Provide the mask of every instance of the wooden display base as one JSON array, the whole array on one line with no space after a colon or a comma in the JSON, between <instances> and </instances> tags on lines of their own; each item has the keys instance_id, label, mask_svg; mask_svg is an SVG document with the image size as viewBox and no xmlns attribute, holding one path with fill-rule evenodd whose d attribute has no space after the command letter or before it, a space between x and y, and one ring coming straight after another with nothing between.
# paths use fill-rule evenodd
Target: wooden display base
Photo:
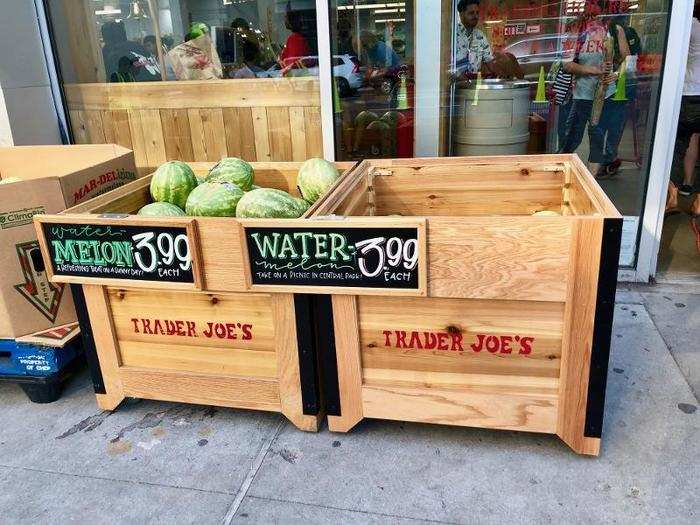
<instances>
[{"instance_id":1,"label":"wooden display base","mask_svg":"<svg viewBox=\"0 0 700 525\"><path fill-rule=\"evenodd\" d=\"M364 417L558 434L576 453L599 454L622 218L579 159L569 155L538 156L449 158L364 161L315 211L315 215L374 216L402 215L427 217L427 297L332 295L332 321L326 323L327 344L321 358L328 374L338 373L326 383L329 429L345 433ZM530 216L541 210L557 211L562 216Z\"/></svg>"},{"instance_id":2,"label":"wooden display base","mask_svg":"<svg viewBox=\"0 0 700 525\"><path fill-rule=\"evenodd\" d=\"M319 388L315 333L312 324L312 298L306 294L249 292L246 285L239 222L234 218L136 217L134 213L150 201L149 176L58 215L45 215L36 220L47 270L53 262L43 228L69 225L60 230L60 240L88 226L92 228L113 225L112 232L122 227L155 228L180 227L187 237L193 270L191 283L78 276L51 271L52 281L72 284L99 407L113 411L125 397L132 397L281 412L300 430L316 431L323 413ZM296 193L296 175L301 163L253 163L257 184ZM205 174L214 163L193 163L193 170L199 175ZM354 163L338 163L340 170L349 170Z\"/></svg>"}]
</instances>

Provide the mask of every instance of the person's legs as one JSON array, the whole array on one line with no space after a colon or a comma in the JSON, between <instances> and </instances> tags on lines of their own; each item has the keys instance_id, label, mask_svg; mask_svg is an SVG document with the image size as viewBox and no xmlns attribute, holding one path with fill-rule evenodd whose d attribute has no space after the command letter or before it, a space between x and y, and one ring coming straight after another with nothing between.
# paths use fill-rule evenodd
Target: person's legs
<instances>
[{"instance_id":1,"label":"person's legs","mask_svg":"<svg viewBox=\"0 0 700 525\"><path fill-rule=\"evenodd\" d=\"M592 101L586 100L574 100L568 118L566 126L566 135L562 146L559 151L562 153L573 153L579 146L582 140L585 129L589 119L592 107Z\"/></svg>"},{"instance_id":2,"label":"person's legs","mask_svg":"<svg viewBox=\"0 0 700 525\"><path fill-rule=\"evenodd\" d=\"M625 125L626 119L625 120L627 101L616 101L608 100L606 102L600 124L604 129L606 133L603 159L603 163L608 165L617 159L619 144L621 140Z\"/></svg>"},{"instance_id":3,"label":"person's legs","mask_svg":"<svg viewBox=\"0 0 700 525\"><path fill-rule=\"evenodd\" d=\"M558 149L561 150L564 144L568 131L569 116L573 105L573 98L569 98L566 102L558 107L559 110L557 123L558 145Z\"/></svg>"},{"instance_id":4,"label":"person's legs","mask_svg":"<svg viewBox=\"0 0 700 525\"><path fill-rule=\"evenodd\" d=\"M595 126L588 125L589 143L589 169L594 176L599 176L600 165L605 162L605 138L616 108L610 105L616 104L608 99L604 103L599 124Z\"/></svg>"},{"instance_id":5,"label":"person's legs","mask_svg":"<svg viewBox=\"0 0 700 525\"><path fill-rule=\"evenodd\" d=\"M688 146L684 156L683 167L684 171L682 184L679 190L682 195L690 195L692 192L695 170L698 159L700 138L700 134L694 132L690 137Z\"/></svg>"}]
</instances>

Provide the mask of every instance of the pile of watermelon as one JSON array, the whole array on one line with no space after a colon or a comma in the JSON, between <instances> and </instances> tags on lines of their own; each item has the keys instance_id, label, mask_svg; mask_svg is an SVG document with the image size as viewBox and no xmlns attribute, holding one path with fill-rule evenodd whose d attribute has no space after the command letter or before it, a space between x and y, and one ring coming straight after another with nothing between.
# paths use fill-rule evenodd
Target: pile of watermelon
<instances>
[{"instance_id":1,"label":"pile of watermelon","mask_svg":"<svg viewBox=\"0 0 700 525\"><path fill-rule=\"evenodd\" d=\"M254 184L255 175L252 165L240 158L224 158L212 168L203 180L198 178L187 163L179 161L170 161L161 165L153 175L150 186L150 192L153 202L141 208L137 214L144 216L193 216L259 218L297 218L302 216L313 203L326 193L340 176L334 164L319 158L312 158L303 163L297 175L297 185L301 199L279 189L260 187Z\"/></svg>"}]
</instances>

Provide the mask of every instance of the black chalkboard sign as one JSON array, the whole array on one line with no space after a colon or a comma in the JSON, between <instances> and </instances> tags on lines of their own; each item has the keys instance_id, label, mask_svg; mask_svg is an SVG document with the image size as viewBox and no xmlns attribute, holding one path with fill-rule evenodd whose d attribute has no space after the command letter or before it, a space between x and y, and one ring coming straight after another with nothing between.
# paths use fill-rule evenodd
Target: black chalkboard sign
<instances>
[{"instance_id":1,"label":"black chalkboard sign","mask_svg":"<svg viewBox=\"0 0 700 525\"><path fill-rule=\"evenodd\" d=\"M407 290L419 291L422 286L420 274L424 269L424 261L420 260L424 251L421 247L423 240L418 226L406 227L363 226L353 227L346 226L316 227L311 221L308 227L245 227L251 285L361 288Z\"/></svg>"},{"instance_id":2,"label":"black chalkboard sign","mask_svg":"<svg viewBox=\"0 0 700 525\"><path fill-rule=\"evenodd\" d=\"M45 244L50 260L53 277L65 276L74 277L181 283L195 283L193 266L188 237L187 226L170 226L103 224L81 224L42 222Z\"/></svg>"}]
</instances>

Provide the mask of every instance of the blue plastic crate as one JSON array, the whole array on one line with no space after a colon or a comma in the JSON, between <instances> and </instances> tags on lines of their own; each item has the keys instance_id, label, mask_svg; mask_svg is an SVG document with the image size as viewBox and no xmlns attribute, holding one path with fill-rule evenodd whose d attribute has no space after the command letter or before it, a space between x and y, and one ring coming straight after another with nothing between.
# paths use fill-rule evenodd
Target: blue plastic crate
<instances>
[{"instance_id":1,"label":"blue plastic crate","mask_svg":"<svg viewBox=\"0 0 700 525\"><path fill-rule=\"evenodd\" d=\"M12 339L0 339L0 376L24 376L43 377L56 374L69 364L80 354L82 349L80 336L61 348L28 343L19 343Z\"/></svg>"}]
</instances>

